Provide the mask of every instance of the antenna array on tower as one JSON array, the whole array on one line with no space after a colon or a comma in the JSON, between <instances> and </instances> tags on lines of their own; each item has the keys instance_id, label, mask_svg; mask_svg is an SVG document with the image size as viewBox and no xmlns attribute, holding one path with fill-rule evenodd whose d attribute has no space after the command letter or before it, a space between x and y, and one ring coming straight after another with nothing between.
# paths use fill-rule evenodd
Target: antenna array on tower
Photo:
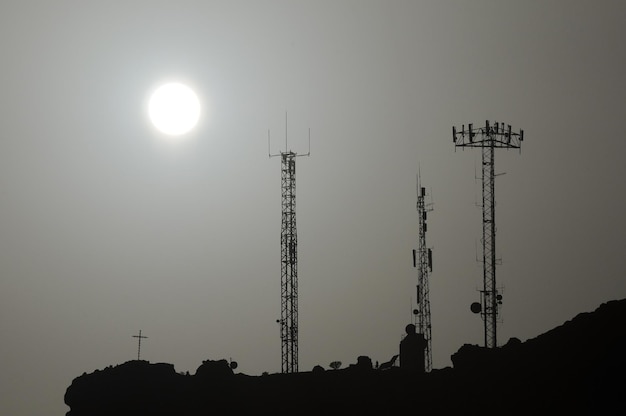
<instances>
[{"instance_id":1,"label":"antenna array on tower","mask_svg":"<svg viewBox=\"0 0 626 416\"><path fill-rule=\"evenodd\" d=\"M471 305L472 312L481 314L484 324L484 341L486 347L493 348L497 346L497 322L499 311L499 307L502 303L502 296L498 292L496 285L496 254L495 199L495 185L494 152L495 148L514 149L520 149L524 138L524 131L512 132L511 125L495 122L491 126L487 119L484 127L474 128L472 123L468 124L467 130L464 124L459 132L453 125L453 140L455 148L476 147L482 148L482 197L483 219L483 236L482 240L483 252L483 288L481 292L481 303L476 302Z\"/></svg>"},{"instance_id":2,"label":"antenna array on tower","mask_svg":"<svg viewBox=\"0 0 626 416\"><path fill-rule=\"evenodd\" d=\"M426 203L426 191L424 187L421 187L421 179L418 174L417 181L417 196L418 226L418 249L413 251L413 255L414 267L418 267L417 302L417 306L414 312L414 322L418 334L422 334L426 342L424 354L424 368L426 372L432 371L432 343L431 320L429 294L429 276L432 271L432 250L426 246L427 218L427 212L432 211L432 203Z\"/></svg>"}]
</instances>

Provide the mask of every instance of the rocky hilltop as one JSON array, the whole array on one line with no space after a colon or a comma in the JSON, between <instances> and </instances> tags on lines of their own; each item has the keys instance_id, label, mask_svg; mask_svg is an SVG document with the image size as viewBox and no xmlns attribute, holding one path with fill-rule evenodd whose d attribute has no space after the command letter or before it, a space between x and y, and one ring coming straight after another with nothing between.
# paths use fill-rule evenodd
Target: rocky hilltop
<instances>
[{"instance_id":1,"label":"rocky hilltop","mask_svg":"<svg viewBox=\"0 0 626 416\"><path fill-rule=\"evenodd\" d=\"M473 345L464 345L452 357L453 366L423 374L392 367L386 370L374 369L369 358L360 356L356 363L344 369L326 371L319 366L310 372L253 376L234 374L226 360L204 361L194 375L178 374L171 364L151 364L145 361L133 361L77 377L65 393L65 403L71 408L66 416L183 415L205 415L218 413L267 412L282 414L309 412L333 414L362 412L366 414L387 414L410 411L425 414L540 414L573 412L577 414L626 414L626 299L606 302L593 312L580 314L558 327L525 342L513 338L502 347L489 349Z\"/></svg>"}]
</instances>

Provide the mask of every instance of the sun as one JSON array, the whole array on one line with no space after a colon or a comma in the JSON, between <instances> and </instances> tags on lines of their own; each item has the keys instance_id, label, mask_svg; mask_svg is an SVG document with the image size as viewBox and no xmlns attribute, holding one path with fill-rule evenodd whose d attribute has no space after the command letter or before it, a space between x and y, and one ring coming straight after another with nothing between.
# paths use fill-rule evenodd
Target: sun
<instances>
[{"instance_id":1,"label":"sun","mask_svg":"<svg viewBox=\"0 0 626 416\"><path fill-rule=\"evenodd\" d=\"M174 136L178 136L187 133L195 127L199 121L201 105L198 98L192 89L185 85L180 83L169 83L158 87L150 97L148 111L150 119L154 126L161 132L167 135Z\"/></svg>"}]
</instances>

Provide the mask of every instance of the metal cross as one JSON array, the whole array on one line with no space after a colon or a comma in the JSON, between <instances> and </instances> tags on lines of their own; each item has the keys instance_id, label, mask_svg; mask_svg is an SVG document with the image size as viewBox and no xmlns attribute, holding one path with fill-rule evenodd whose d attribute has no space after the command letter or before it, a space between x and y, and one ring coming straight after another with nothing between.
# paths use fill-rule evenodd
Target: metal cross
<instances>
[{"instance_id":1,"label":"metal cross","mask_svg":"<svg viewBox=\"0 0 626 416\"><path fill-rule=\"evenodd\" d=\"M140 335L133 335L132 337L138 338L138 353L137 360L140 360L141 340L143 339L147 339L149 337L143 336L142 336L141 332L142 332L140 329L139 334Z\"/></svg>"}]
</instances>

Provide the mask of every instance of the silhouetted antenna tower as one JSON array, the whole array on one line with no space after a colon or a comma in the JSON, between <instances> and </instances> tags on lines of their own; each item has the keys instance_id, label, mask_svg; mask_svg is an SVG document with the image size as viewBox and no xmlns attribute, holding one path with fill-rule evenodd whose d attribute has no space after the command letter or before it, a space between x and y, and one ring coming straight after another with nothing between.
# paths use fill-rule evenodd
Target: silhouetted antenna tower
<instances>
[{"instance_id":1,"label":"silhouetted antenna tower","mask_svg":"<svg viewBox=\"0 0 626 416\"><path fill-rule=\"evenodd\" d=\"M417 308L413 311L414 315L415 323L417 333L422 334L426 341L426 347L424 353L425 365L424 367L426 372L432 371L432 345L431 320L429 294L429 276L432 271L432 250L426 247L427 217L427 212L432 211L432 203L426 203L426 191L424 187L421 187L421 179L418 173L417 182L417 208L419 220L418 225L418 249L413 251L413 259L414 267L418 267L417 302Z\"/></svg>"},{"instance_id":2,"label":"silhouetted antenna tower","mask_svg":"<svg viewBox=\"0 0 626 416\"><path fill-rule=\"evenodd\" d=\"M484 335L485 347L492 348L497 347L497 323L499 307L502 303L502 295L498 293L496 282L496 241L495 212L495 185L494 152L495 148L514 149L521 149L521 145L524 138L524 131L520 129L519 133L512 132L511 126L496 122L491 125L487 119L484 127L473 128L473 124L469 124L466 131L464 124L459 132L453 125L453 140L456 148L475 147L482 148L482 197L483 219L483 236L482 240L483 252L483 288L481 292L481 302L476 302L471 305L472 312L481 314L484 324Z\"/></svg>"},{"instance_id":3,"label":"silhouetted antenna tower","mask_svg":"<svg viewBox=\"0 0 626 416\"><path fill-rule=\"evenodd\" d=\"M285 151L274 155L269 152L270 134L268 129L268 152L270 157L281 156L282 221L281 232L281 319L277 321L280 325L281 353L282 360L281 367L281 373L293 373L298 372L298 269L296 215L296 201L295 197L296 185L295 176L296 172L295 157L310 156L310 128L309 132L309 149L308 153L300 155L288 149L287 142L287 114L285 124Z\"/></svg>"},{"instance_id":4,"label":"silhouetted antenna tower","mask_svg":"<svg viewBox=\"0 0 626 416\"><path fill-rule=\"evenodd\" d=\"M141 343L142 339L146 339L149 337L143 336L142 335L142 331L140 330L138 335L134 335L131 337L138 338L138 351L137 360L141 360L140 359Z\"/></svg>"}]
</instances>

